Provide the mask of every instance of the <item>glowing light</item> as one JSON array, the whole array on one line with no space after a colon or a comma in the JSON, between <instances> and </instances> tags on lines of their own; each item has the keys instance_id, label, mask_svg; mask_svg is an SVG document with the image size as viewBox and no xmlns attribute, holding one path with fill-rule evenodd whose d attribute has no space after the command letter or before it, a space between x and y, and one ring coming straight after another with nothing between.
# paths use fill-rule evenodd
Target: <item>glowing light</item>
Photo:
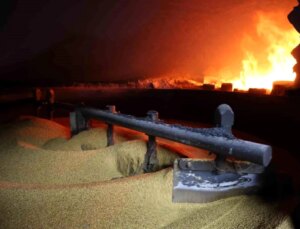
<instances>
[{"instance_id":1,"label":"glowing light","mask_svg":"<svg viewBox=\"0 0 300 229\"><path fill-rule=\"evenodd\" d=\"M299 43L299 34L293 29L288 30L280 28L275 21L262 14L258 14L258 21L256 29L257 35L259 39L258 43L262 41L265 46L257 50L257 47L252 47L253 50L245 49L245 57L242 61L242 69L238 78L224 75L218 78L217 84L221 84L223 82L233 83L233 87L237 89L247 90L250 88L264 88L271 91L274 81L294 81L296 75L293 71L293 67L296 63L296 60L292 57L291 52ZM206 78L204 82L210 82L210 78ZM267 54L262 58L263 53ZM256 39L249 37L253 40Z\"/></svg>"}]
</instances>

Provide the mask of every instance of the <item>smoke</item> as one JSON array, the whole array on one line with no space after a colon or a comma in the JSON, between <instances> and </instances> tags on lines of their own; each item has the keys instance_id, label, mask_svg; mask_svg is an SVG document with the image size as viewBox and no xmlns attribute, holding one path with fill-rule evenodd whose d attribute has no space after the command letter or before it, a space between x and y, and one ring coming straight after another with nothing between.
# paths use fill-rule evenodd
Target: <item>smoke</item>
<instances>
[{"instance_id":1,"label":"smoke","mask_svg":"<svg viewBox=\"0 0 300 229\"><path fill-rule=\"evenodd\" d=\"M150 1L136 0L117 1L109 0L96 1L70 0L19 0L14 9L5 19L0 35L0 71L2 80L14 79L60 81L121 81L181 73L201 81L204 75L211 74L219 70L233 74L235 70L239 70L243 53L241 43L245 34L254 32L256 27L255 16L258 11L279 15L276 19L284 28L289 26L286 16L297 2L293 0L280 1L274 0L222 0L187 0L154 0Z\"/></svg>"}]
</instances>

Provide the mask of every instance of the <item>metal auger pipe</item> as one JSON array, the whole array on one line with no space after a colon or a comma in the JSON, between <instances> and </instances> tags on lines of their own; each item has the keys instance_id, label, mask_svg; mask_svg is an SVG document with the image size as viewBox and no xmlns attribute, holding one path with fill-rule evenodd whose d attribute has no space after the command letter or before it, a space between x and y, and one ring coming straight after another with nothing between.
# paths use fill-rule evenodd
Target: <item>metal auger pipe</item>
<instances>
[{"instance_id":1,"label":"metal auger pipe","mask_svg":"<svg viewBox=\"0 0 300 229\"><path fill-rule=\"evenodd\" d=\"M113 125L117 125L142 132L150 136L154 136L163 138L188 145L208 150L217 154L225 156L232 156L237 159L244 160L266 166L270 163L272 156L272 150L271 146L267 145L243 140L235 138L224 126L213 128L192 128L176 125L171 125L164 123L159 120L152 121L150 118L137 118L132 116L115 113L109 111L90 108L82 107L76 111L81 113L86 120L91 119L98 119Z\"/></svg>"}]
</instances>

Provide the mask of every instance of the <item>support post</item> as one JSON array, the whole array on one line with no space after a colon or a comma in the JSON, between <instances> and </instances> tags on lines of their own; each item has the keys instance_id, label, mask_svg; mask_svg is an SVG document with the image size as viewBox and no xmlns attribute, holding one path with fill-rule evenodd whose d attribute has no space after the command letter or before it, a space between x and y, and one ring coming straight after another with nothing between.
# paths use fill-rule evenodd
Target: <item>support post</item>
<instances>
[{"instance_id":1,"label":"support post","mask_svg":"<svg viewBox=\"0 0 300 229\"><path fill-rule=\"evenodd\" d=\"M89 128L89 124L88 121L83 115L80 111L81 110L75 110L74 112L70 112L70 122L71 136L78 134L80 132Z\"/></svg>"},{"instance_id":2,"label":"support post","mask_svg":"<svg viewBox=\"0 0 300 229\"><path fill-rule=\"evenodd\" d=\"M157 152L157 148L156 137L151 135L148 135L147 150L145 156L143 168L144 172L151 172L156 171L158 165ZM158 113L157 111L148 111L147 114L147 119L153 122L155 122L159 120Z\"/></svg>"},{"instance_id":3,"label":"support post","mask_svg":"<svg viewBox=\"0 0 300 229\"><path fill-rule=\"evenodd\" d=\"M41 117L41 113L43 102L42 94L42 90L39 88L35 88L33 93L34 95L35 103L36 115L37 117Z\"/></svg>"},{"instance_id":4,"label":"support post","mask_svg":"<svg viewBox=\"0 0 300 229\"><path fill-rule=\"evenodd\" d=\"M226 104L223 104L218 106L215 112L215 123L216 127L221 128L226 132L229 134L232 134L232 127L234 123L234 113L230 106ZM230 170L229 165L226 161L227 156L224 155L216 154L215 163L216 171L218 174L223 173L229 170Z\"/></svg>"},{"instance_id":5,"label":"support post","mask_svg":"<svg viewBox=\"0 0 300 229\"><path fill-rule=\"evenodd\" d=\"M234 113L230 106L226 104L222 104L217 107L215 114L215 123L216 127L218 127L222 128L229 133L232 134L232 127L234 123Z\"/></svg>"},{"instance_id":6,"label":"support post","mask_svg":"<svg viewBox=\"0 0 300 229\"><path fill-rule=\"evenodd\" d=\"M113 125L109 123L107 123L107 147L113 145L114 145L115 141L114 143L114 125ZM109 112L110 111L112 113L116 113L116 109L115 105L108 105L107 107Z\"/></svg>"},{"instance_id":7,"label":"support post","mask_svg":"<svg viewBox=\"0 0 300 229\"><path fill-rule=\"evenodd\" d=\"M50 120L53 120L54 116L54 111L55 111L54 107L55 101L55 93L53 89L52 88L48 88L50 89L47 89L46 93L47 107L47 115Z\"/></svg>"}]
</instances>

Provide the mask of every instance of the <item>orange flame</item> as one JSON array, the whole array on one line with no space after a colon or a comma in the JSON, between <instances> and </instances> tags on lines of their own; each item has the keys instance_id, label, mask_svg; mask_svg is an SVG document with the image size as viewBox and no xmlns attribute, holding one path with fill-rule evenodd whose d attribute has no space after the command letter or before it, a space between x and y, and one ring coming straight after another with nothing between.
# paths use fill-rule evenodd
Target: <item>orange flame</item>
<instances>
[{"instance_id":1,"label":"orange flame","mask_svg":"<svg viewBox=\"0 0 300 229\"><path fill-rule=\"evenodd\" d=\"M228 76L221 75L221 82L217 82L217 84L225 83L232 83L234 88L243 90L247 90L250 88L263 88L271 91L274 81L294 81L296 75L293 71L293 67L296 63L296 60L292 57L291 52L299 43L299 34L292 28L288 30L282 28L272 19L262 14L258 14L258 22L256 28L256 35L260 42L264 43L264 47L258 47L259 51L256 46L252 50L245 50L245 57L242 61L242 69L240 72L240 76L235 78ZM255 40L256 38L247 36L246 39L254 41L254 45L260 46ZM210 78L205 79L206 83L212 82Z\"/></svg>"}]
</instances>

